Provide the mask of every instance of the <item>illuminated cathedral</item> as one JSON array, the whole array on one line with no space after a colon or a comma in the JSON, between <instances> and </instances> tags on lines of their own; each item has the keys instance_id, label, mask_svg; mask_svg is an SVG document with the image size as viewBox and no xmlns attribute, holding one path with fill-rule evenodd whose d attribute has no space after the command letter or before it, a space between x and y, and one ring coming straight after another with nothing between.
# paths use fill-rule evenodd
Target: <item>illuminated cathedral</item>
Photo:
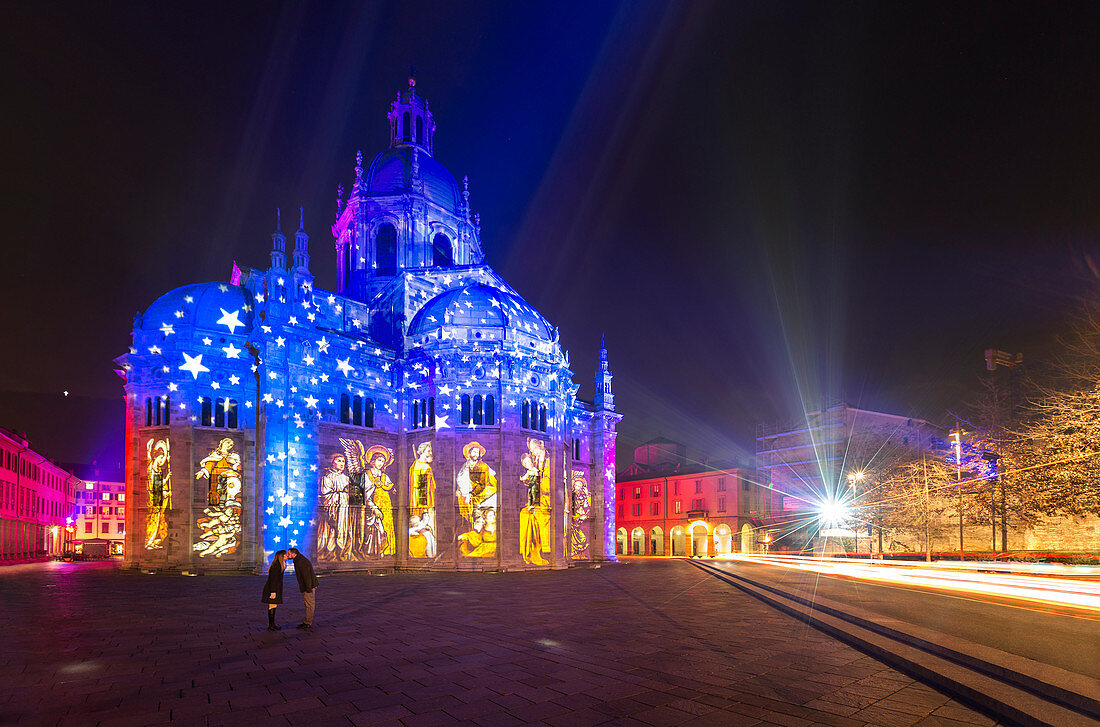
<instances>
[{"instance_id":1,"label":"illuminated cathedral","mask_svg":"<svg viewBox=\"0 0 1100 727\"><path fill-rule=\"evenodd\" d=\"M126 560L134 568L254 570L263 567L274 551L297 546L323 570L437 569L482 570L561 568L576 563L614 559L615 410L606 347L601 349L592 404L581 400L556 329L486 264L466 179L461 184L435 159L433 114L411 80L388 109L390 145L368 164L358 153L350 192L340 191L333 234L338 276L332 291L315 285L301 211L291 254L278 216L266 270L233 263L229 280L186 285L166 293L134 318L132 348L116 360L125 383L127 407Z\"/></svg>"}]
</instances>

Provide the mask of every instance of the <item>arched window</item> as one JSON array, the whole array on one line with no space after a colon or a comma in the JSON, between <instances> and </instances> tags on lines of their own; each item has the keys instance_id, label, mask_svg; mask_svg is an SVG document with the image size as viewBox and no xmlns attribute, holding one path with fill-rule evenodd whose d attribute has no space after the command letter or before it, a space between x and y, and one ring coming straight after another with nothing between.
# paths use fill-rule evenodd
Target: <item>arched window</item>
<instances>
[{"instance_id":1,"label":"arched window","mask_svg":"<svg viewBox=\"0 0 1100 727\"><path fill-rule=\"evenodd\" d=\"M350 423L350 400L348 394L341 394L340 401L340 422L346 424Z\"/></svg>"},{"instance_id":2,"label":"arched window","mask_svg":"<svg viewBox=\"0 0 1100 727\"><path fill-rule=\"evenodd\" d=\"M408 141L410 140L411 132L410 116L409 112L404 112L402 116L402 132L403 140Z\"/></svg>"},{"instance_id":3,"label":"arched window","mask_svg":"<svg viewBox=\"0 0 1100 727\"><path fill-rule=\"evenodd\" d=\"M352 401L352 423L356 426L362 426L362 400L360 396L355 396Z\"/></svg>"},{"instance_id":4,"label":"arched window","mask_svg":"<svg viewBox=\"0 0 1100 727\"><path fill-rule=\"evenodd\" d=\"M211 401L209 397L202 397L201 402L201 425L208 427L212 425L211 412Z\"/></svg>"},{"instance_id":5,"label":"arched window","mask_svg":"<svg viewBox=\"0 0 1100 727\"><path fill-rule=\"evenodd\" d=\"M485 423L488 425L495 425L495 399L491 394L485 397Z\"/></svg>"},{"instance_id":6,"label":"arched window","mask_svg":"<svg viewBox=\"0 0 1100 727\"><path fill-rule=\"evenodd\" d=\"M170 397L166 396L164 398L164 411L163 424L166 426L170 425L171 413L171 402Z\"/></svg>"},{"instance_id":7,"label":"arched window","mask_svg":"<svg viewBox=\"0 0 1100 727\"><path fill-rule=\"evenodd\" d=\"M364 422L364 426L369 427L374 427L374 405L373 400L369 398L365 400Z\"/></svg>"},{"instance_id":8,"label":"arched window","mask_svg":"<svg viewBox=\"0 0 1100 727\"><path fill-rule=\"evenodd\" d=\"M433 239L433 266L453 266L453 254L450 240L444 233L437 233Z\"/></svg>"},{"instance_id":9,"label":"arched window","mask_svg":"<svg viewBox=\"0 0 1100 727\"><path fill-rule=\"evenodd\" d=\"M397 235L393 224L384 224L379 227L376 237L376 259L375 274L379 276L392 276L396 274L397 264Z\"/></svg>"},{"instance_id":10,"label":"arched window","mask_svg":"<svg viewBox=\"0 0 1100 727\"><path fill-rule=\"evenodd\" d=\"M423 117L418 115L416 118L416 140L423 144L425 140L424 137L424 122Z\"/></svg>"},{"instance_id":11,"label":"arched window","mask_svg":"<svg viewBox=\"0 0 1100 727\"><path fill-rule=\"evenodd\" d=\"M145 403L146 421L146 426L152 426L153 421L152 402L152 398L147 398Z\"/></svg>"},{"instance_id":12,"label":"arched window","mask_svg":"<svg viewBox=\"0 0 1100 727\"><path fill-rule=\"evenodd\" d=\"M522 403L521 418L521 427L525 429L529 428L530 418L530 405L528 400L524 400Z\"/></svg>"},{"instance_id":13,"label":"arched window","mask_svg":"<svg viewBox=\"0 0 1100 727\"><path fill-rule=\"evenodd\" d=\"M475 395L473 401L473 423L477 425L483 424L483 399L481 395Z\"/></svg>"},{"instance_id":14,"label":"arched window","mask_svg":"<svg viewBox=\"0 0 1100 727\"><path fill-rule=\"evenodd\" d=\"M428 423L430 427L435 427L435 404L434 397L430 397L428 401L429 405L429 410Z\"/></svg>"},{"instance_id":15,"label":"arched window","mask_svg":"<svg viewBox=\"0 0 1100 727\"><path fill-rule=\"evenodd\" d=\"M214 416L214 427L225 427L225 400L221 398L218 398L215 403Z\"/></svg>"},{"instance_id":16,"label":"arched window","mask_svg":"<svg viewBox=\"0 0 1100 727\"><path fill-rule=\"evenodd\" d=\"M420 427L428 427L428 407L426 399L420 400L421 412Z\"/></svg>"},{"instance_id":17,"label":"arched window","mask_svg":"<svg viewBox=\"0 0 1100 727\"><path fill-rule=\"evenodd\" d=\"M469 424L470 422L471 405L470 396L467 394L463 394L461 398L461 424Z\"/></svg>"},{"instance_id":18,"label":"arched window","mask_svg":"<svg viewBox=\"0 0 1100 727\"><path fill-rule=\"evenodd\" d=\"M412 415L411 420L412 424L412 428L418 428L420 419L419 414L419 401L414 400L412 404Z\"/></svg>"},{"instance_id":19,"label":"arched window","mask_svg":"<svg viewBox=\"0 0 1100 727\"><path fill-rule=\"evenodd\" d=\"M227 400L226 404L227 422L227 427L234 429L238 428L238 409L236 400Z\"/></svg>"},{"instance_id":20,"label":"arched window","mask_svg":"<svg viewBox=\"0 0 1100 727\"><path fill-rule=\"evenodd\" d=\"M538 429L543 432L545 432L547 428L546 406L540 404L539 419L539 424Z\"/></svg>"}]
</instances>

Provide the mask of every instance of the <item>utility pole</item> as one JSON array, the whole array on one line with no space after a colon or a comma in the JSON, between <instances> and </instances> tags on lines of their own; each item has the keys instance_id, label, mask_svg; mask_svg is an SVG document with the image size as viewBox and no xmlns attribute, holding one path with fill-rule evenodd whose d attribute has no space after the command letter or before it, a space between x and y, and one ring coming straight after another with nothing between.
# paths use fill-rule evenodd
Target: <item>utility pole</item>
<instances>
[{"instance_id":1,"label":"utility pole","mask_svg":"<svg viewBox=\"0 0 1100 727\"><path fill-rule=\"evenodd\" d=\"M957 495L959 526L959 543L960 561L963 561L964 542L963 500L962 495L961 470L961 430L957 419L956 427L951 436L954 440L955 450L956 455Z\"/></svg>"}]
</instances>

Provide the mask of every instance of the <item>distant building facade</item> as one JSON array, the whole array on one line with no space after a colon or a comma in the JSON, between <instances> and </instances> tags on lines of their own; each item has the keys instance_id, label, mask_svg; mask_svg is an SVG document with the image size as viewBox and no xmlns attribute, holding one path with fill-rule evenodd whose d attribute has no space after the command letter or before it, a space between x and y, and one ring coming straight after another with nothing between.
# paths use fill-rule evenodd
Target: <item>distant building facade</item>
<instances>
[{"instance_id":1,"label":"distant building facade","mask_svg":"<svg viewBox=\"0 0 1100 727\"><path fill-rule=\"evenodd\" d=\"M771 492L771 504L764 524L775 533L773 550L805 550L812 547L816 531L815 516L825 501L836 496L848 483L848 476L860 472L875 455L882 442L888 442L890 447L920 450L931 447L933 440L944 435L937 427L922 419L861 409L842 403L808 414L801 421L784 425L759 424L757 435L757 471L760 482Z\"/></svg>"},{"instance_id":2,"label":"distant building facade","mask_svg":"<svg viewBox=\"0 0 1100 727\"><path fill-rule=\"evenodd\" d=\"M26 561L60 555L65 552L69 533L66 528L66 519L71 517L77 481L68 471L32 449L25 437L0 428L0 562Z\"/></svg>"},{"instance_id":3,"label":"distant building facade","mask_svg":"<svg viewBox=\"0 0 1100 727\"><path fill-rule=\"evenodd\" d=\"M616 553L622 555L675 556L711 556L737 552L755 552L761 547L757 525L763 516L767 493L756 484L755 472L746 469L715 467L688 463L684 446L663 438L657 438L635 449L634 462L622 472L616 484Z\"/></svg>"}]
</instances>

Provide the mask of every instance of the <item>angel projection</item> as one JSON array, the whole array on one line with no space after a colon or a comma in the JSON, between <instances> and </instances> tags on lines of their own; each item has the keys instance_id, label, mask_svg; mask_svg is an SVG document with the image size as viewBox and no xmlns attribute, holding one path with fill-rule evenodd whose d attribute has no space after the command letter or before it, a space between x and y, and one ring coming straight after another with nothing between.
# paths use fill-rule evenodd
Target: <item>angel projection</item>
<instances>
[{"instance_id":1,"label":"angel projection","mask_svg":"<svg viewBox=\"0 0 1100 727\"><path fill-rule=\"evenodd\" d=\"M147 475L148 507L146 519L146 537L144 547L149 550L160 549L164 547L163 543L167 535L166 513L171 509L171 483L169 442L167 439L157 440L151 438L146 442L147 462Z\"/></svg>"},{"instance_id":2,"label":"angel projection","mask_svg":"<svg viewBox=\"0 0 1100 727\"><path fill-rule=\"evenodd\" d=\"M591 515L591 498L587 480L584 471L577 470L573 472L570 491L571 503L571 516L569 524L569 555L572 560L585 560L589 558L588 521Z\"/></svg>"},{"instance_id":3,"label":"angel projection","mask_svg":"<svg viewBox=\"0 0 1100 727\"><path fill-rule=\"evenodd\" d=\"M205 479L209 482L207 504L197 524L201 534L199 540L192 547L200 556L217 558L235 553L237 549L240 527L242 481L241 476L241 456L234 451L234 441L229 438L223 438L212 452L199 462L200 468L196 473L196 479Z\"/></svg>"},{"instance_id":4,"label":"angel projection","mask_svg":"<svg viewBox=\"0 0 1100 727\"><path fill-rule=\"evenodd\" d=\"M491 557L496 554L497 492L496 472L483 461L485 448L473 440L462 449L465 462L456 477L456 492L460 514L468 529L457 537L458 548L461 555L469 557Z\"/></svg>"},{"instance_id":5,"label":"angel projection","mask_svg":"<svg viewBox=\"0 0 1100 727\"><path fill-rule=\"evenodd\" d=\"M431 442L423 442L415 447L415 460L410 468L409 477L410 496L409 521L409 556L416 558L434 558L437 554L435 530L435 494L436 484L432 467L434 456Z\"/></svg>"},{"instance_id":6,"label":"angel projection","mask_svg":"<svg viewBox=\"0 0 1100 727\"><path fill-rule=\"evenodd\" d=\"M354 562L393 554L395 550L394 520L390 492L395 485L385 471L393 461L393 450L376 444L368 449L360 440L339 439L344 452L332 454L330 467L320 479L320 516L318 522L318 560L328 562Z\"/></svg>"},{"instance_id":7,"label":"angel projection","mask_svg":"<svg viewBox=\"0 0 1100 727\"><path fill-rule=\"evenodd\" d=\"M550 553L552 546L550 528L550 504L551 500L549 463L544 442L530 436L527 440L528 451L521 456L521 464L525 471L521 481L526 489L526 504L520 512L520 551L525 562L534 565L548 565L549 561L542 555Z\"/></svg>"}]
</instances>

